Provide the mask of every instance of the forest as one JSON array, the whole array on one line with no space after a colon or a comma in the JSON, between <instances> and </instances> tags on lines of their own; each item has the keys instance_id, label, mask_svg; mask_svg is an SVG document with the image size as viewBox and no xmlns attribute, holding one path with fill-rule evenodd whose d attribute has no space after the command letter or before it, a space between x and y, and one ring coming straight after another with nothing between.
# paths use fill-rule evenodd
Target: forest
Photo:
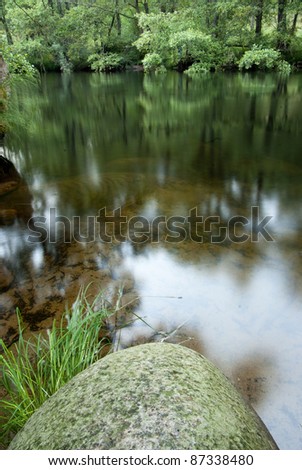
<instances>
[{"instance_id":1,"label":"forest","mask_svg":"<svg viewBox=\"0 0 302 470\"><path fill-rule=\"evenodd\" d=\"M164 72L169 69L184 71L190 75L214 71L241 70L276 70L284 74L302 66L302 1L296 0L118 0L1 0L0 5L0 52L12 73L32 74L37 68L40 72L51 71L69 72L83 70L102 72L113 72L135 67L150 72Z\"/></svg>"}]
</instances>

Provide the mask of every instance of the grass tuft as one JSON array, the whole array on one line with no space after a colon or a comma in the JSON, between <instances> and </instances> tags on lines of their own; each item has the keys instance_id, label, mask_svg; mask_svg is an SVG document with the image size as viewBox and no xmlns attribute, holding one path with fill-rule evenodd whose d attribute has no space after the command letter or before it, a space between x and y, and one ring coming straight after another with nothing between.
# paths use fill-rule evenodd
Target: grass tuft
<instances>
[{"instance_id":1,"label":"grass tuft","mask_svg":"<svg viewBox=\"0 0 302 470\"><path fill-rule=\"evenodd\" d=\"M103 295L97 296L93 302L89 302L86 294L89 287L81 290L71 309L67 310L60 321L54 321L51 329L28 339L24 337L24 327L21 314L17 309L19 332L19 340L11 347L7 347L0 338L0 349L4 350L0 356L0 392L4 391L5 395L0 401L0 448L7 448L14 435L22 428L33 413L52 395L76 375L88 367L109 352L119 349L121 330L131 325L138 320L148 326L153 333L152 340L161 341L166 341L176 334L183 324L169 332L158 331L150 325L147 321L132 310L134 304L139 298L135 298L124 305L122 301L123 288L121 287L114 305L110 304ZM119 313L130 308L132 318L120 326L116 323ZM111 325L110 340L107 333L110 326L108 320L111 316L115 317L115 323Z\"/></svg>"},{"instance_id":2,"label":"grass tuft","mask_svg":"<svg viewBox=\"0 0 302 470\"><path fill-rule=\"evenodd\" d=\"M97 297L91 305L88 301L84 289L79 294L71 309L66 311L60 322L54 320L51 330L47 330L47 335L39 334L33 339L25 339L21 316L19 311L17 311L19 327L19 341L9 350L1 339L0 346L4 353L0 355L1 381L0 385L6 393L5 397L0 400L1 413L0 418L0 442L2 446L6 446L13 436L21 429L32 414L53 394L73 377L95 362L101 357L104 346L108 346L108 338L100 338L100 330L106 326L106 319L115 312L106 305L101 296Z\"/></svg>"}]
</instances>

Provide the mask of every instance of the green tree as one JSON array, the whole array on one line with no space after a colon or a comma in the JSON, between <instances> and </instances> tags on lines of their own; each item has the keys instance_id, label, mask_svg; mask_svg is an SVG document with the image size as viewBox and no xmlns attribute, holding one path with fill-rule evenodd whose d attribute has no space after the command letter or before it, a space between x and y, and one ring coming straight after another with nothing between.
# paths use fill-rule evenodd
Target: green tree
<instances>
[{"instance_id":1,"label":"green tree","mask_svg":"<svg viewBox=\"0 0 302 470\"><path fill-rule=\"evenodd\" d=\"M43 70L58 69L65 71L84 68L89 66L96 70L120 70L122 64L134 64L144 59L144 64L151 69L174 68L185 69L196 62L195 70L207 68L214 70L226 67L236 67L239 60L246 50L251 50L255 43L265 48L279 49L285 56L290 55L294 63L296 55L302 54L302 47L299 41L299 17L302 7L301 0L200 0L198 2L191 0L24 0L3 0L0 5L0 15L2 30L8 45L14 46L14 52L29 56L28 60Z\"/></svg>"},{"instance_id":2,"label":"green tree","mask_svg":"<svg viewBox=\"0 0 302 470\"><path fill-rule=\"evenodd\" d=\"M0 3L0 20L3 25L6 34L7 42L10 46L11 45L13 44L13 40L8 23L6 17L6 7L5 0L2 0Z\"/></svg>"}]
</instances>

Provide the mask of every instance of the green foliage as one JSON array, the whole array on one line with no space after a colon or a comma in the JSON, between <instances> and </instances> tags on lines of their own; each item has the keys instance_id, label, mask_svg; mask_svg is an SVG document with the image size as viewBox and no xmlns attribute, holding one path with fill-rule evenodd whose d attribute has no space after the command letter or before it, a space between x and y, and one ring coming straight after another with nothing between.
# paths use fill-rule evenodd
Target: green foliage
<instances>
[{"instance_id":1,"label":"green foliage","mask_svg":"<svg viewBox=\"0 0 302 470\"><path fill-rule=\"evenodd\" d=\"M286 61L284 60L280 60L282 61L279 61L277 66L277 70L281 75L288 76L291 72L292 69L290 64Z\"/></svg>"},{"instance_id":2,"label":"green foliage","mask_svg":"<svg viewBox=\"0 0 302 470\"><path fill-rule=\"evenodd\" d=\"M255 44L252 49L246 52L240 60L239 63L239 69L248 70L252 68L256 68L262 70L270 70L275 68L276 64L280 58L280 52L273 49L267 49L269 48L263 49Z\"/></svg>"},{"instance_id":3,"label":"green foliage","mask_svg":"<svg viewBox=\"0 0 302 470\"><path fill-rule=\"evenodd\" d=\"M8 67L8 70L11 75L25 75L29 77L35 76L36 70L34 66L28 61L27 56L21 53L16 46L13 45L9 46L2 43L2 47L0 47L0 55L2 56Z\"/></svg>"},{"instance_id":4,"label":"green foliage","mask_svg":"<svg viewBox=\"0 0 302 470\"><path fill-rule=\"evenodd\" d=\"M254 25L253 25L255 10L254 12L255 5L255 1L245 0L234 0L230 2L219 2L218 11L219 18L220 20L218 26L220 39L224 41L226 45L240 44L245 47L251 44L255 36ZM229 4L228 11L221 6Z\"/></svg>"},{"instance_id":5,"label":"green foliage","mask_svg":"<svg viewBox=\"0 0 302 470\"><path fill-rule=\"evenodd\" d=\"M139 15L138 22L139 27L143 31L139 37L134 43L138 50L145 55L148 54L157 54L161 59L161 63L167 65L171 65L171 56L169 42L171 29L172 29L175 22L175 15L169 14L159 13L157 14L143 14Z\"/></svg>"},{"instance_id":6,"label":"green foliage","mask_svg":"<svg viewBox=\"0 0 302 470\"><path fill-rule=\"evenodd\" d=\"M292 38L287 52L285 56L286 60L292 64L294 64L298 62L302 62L302 37L295 37L297 38Z\"/></svg>"},{"instance_id":7,"label":"green foliage","mask_svg":"<svg viewBox=\"0 0 302 470\"><path fill-rule=\"evenodd\" d=\"M103 28L99 14L95 8L88 8L83 5L79 5L66 11L64 15L59 17L55 30L54 36L52 40L55 44L59 53L57 56L60 64L60 68L64 70L64 62L69 64L66 71L69 71L73 68L80 68L87 65L88 56L96 52L96 48L102 45Z\"/></svg>"},{"instance_id":8,"label":"green foliage","mask_svg":"<svg viewBox=\"0 0 302 470\"><path fill-rule=\"evenodd\" d=\"M184 69L196 62L202 62L207 69L218 69L222 61L221 51L223 49L220 43L210 35L200 31L193 16L187 11L182 12L150 14L148 15L142 13L139 17L139 25L143 31L139 38L134 44L145 56L143 63L151 70L155 70L160 67Z\"/></svg>"},{"instance_id":9,"label":"green foliage","mask_svg":"<svg viewBox=\"0 0 302 470\"><path fill-rule=\"evenodd\" d=\"M18 112L14 118L11 118L14 114L11 104L13 95L12 88L13 83L17 81L28 82L35 82L38 76L37 71L33 65L29 61L26 55L21 53L18 49L18 46L6 44L4 40L0 37L0 52L1 62L4 61L5 72L0 85L0 111L1 115L0 130L0 138L3 138L8 131L13 127L13 122L17 120Z\"/></svg>"},{"instance_id":10,"label":"green foliage","mask_svg":"<svg viewBox=\"0 0 302 470\"><path fill-rule=\"evenodd\" d=\"M60 43L54 43L51 48L51 52L52 51L55 58L56 58L56 62L59 66L60 70L65 73L69 73L72 71L73 67L72 63L69 61L68 57L65 52L64 49Z\"/></svg>"},{"instance_id":11,"label":"green foliage","mask_svg":"<svg viewBox=\"0 0 302 470\"><path fill-rule=\"evenodd\" d=\"M171 35L169 43L173 54L178 56L176 65L182 62L186 64L190 63L194 61L200 60L206 63L211 67L213 63L213 56L212 51L215 50L215 42L212 37L197 30L187 29L179 32L173 33Z\"/></svg>"},{"instance_id":12,"label":"green foliage","mask_svg":"<svg viewBox=\"0 0 302 470\"><path fill-rule=\"evenodd\" d=\"M127 2L123 0L83 0L75 2L32 0L7 0L2 8L2 16L3 32L9 43L13 42L16 51L41 70L55 69L67 72L85 68L92 64L94 70L105 71L119 70L123 68L122 62L115 56L109 56L105 54L116 54L124 58L126 64L136 64L143 59L147 70L163 70L163 67L184 70L196 62L211 70L217 70L238 67L236 57L229 52L236 48L250 50L254 43L261 44L262 48L282 50L284 58L295 64L295 57L299 57L302 45L294 40L301 36L301 24L299 20L302 13L301 1L295 0L286 3L283 19L278 14L279 1L228 0L203 0L198 2L191 0L150 0L134 2ZM161 60L161 65L156 66L156 57L146 54L157 54ZM294 41L296 46L290 49ZM259 27L259 16L262 22Z\"/></svg>"},{"instance_id":13,"label":"green foliage","mask_svg":"<svg viewBox=\"0 0 302 470\"><path fill-rule=\"evenodd\" d=\"M184 72L189 76L192 77L197 75L207 73L209 72L209 68L208 66L203 64L204 63L197 62L193 64Z\"/></svg>"},{"instance_id":14,"label":"green foliage","mask_svg":"<svg viewBox=\"0 0 302 470\"><path fill-rule=\"evenodd\" d=\"M123 70L125 67L125 63L124 59L121 55L114 53L104 53L102 54L95 54L91 55L88 59L92 70L98 72L114 72Z\"/></svg>"},{"instance_id":15,"label":"green foliage","mask_svg":"<svg viewBox=\"0 0 302 470\"><path fill-rule=\"evenodd\" d=\"M286 74L290 73L291 67L287 62L283 60L280 52L273 49L266 48L262 50L261 46L254 45L252 49L246 52L240 60L239 63L239 70L248 70L252 69L263 70L277 70L281 72Z\"/></svg>"},{"instance_id":16,"label":"green foliage","mask_svg":"<svg viewBox=\"0 0 302 470\"><path fill-rule=\"evenodd\" d=\"M152 72L161 73L166 71L166 68L164 67L162 59L160 55L154 52L152 53L147 53L144 58L142 62L144 67L144 71L148 73Z\"/></svg>"},{"instance_id":17,"label":"green foliage","mask_svg":"<svg viewBox=\"0 0 302 470\"><path fill-rule=\"evenodd\" d=\"M71 310L67 311L59 324L54 321L52 329L48 331L46 337L40 334L34 339L26 340L20 314L18 312L19 328L19 339L14 349L8 349L1 339L0 344L4 352L0 357L1 374L2 372L1 384L7 393L7 397L0 400L1 408L1 414L0 419L1 425L0 442L5 443L10 434L17 432L34 412L47 399L74 376L99 359L106 340L100 337L100 330L104 325L107 318L114 312L108 309L102 299L98 297L91 305L87 300L84 290L79 295Z\"/></svg>"}]
</instances>

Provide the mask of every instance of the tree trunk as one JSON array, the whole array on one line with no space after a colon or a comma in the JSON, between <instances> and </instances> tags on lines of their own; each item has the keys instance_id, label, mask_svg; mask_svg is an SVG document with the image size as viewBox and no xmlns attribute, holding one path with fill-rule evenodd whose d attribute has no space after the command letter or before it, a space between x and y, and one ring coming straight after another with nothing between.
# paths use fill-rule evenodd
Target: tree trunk
<instances>
[{"instance_id":1,"label":"tree trunk","mask_svg":"<svg viewBox=\"0 0 302 470\"><path fill-rule=\"evenodd\" d=\"M176 9L177 5L177 1L175 0L171 0L168 2L162 2L160 6L160 11L164 13L174 13ZM146 1L145 3L147 3Z\"/></svg>"},{"instance_id":2,"label":"tree trunk","mask_svg":"<svg viewBox=\"0 0 302 470\"><path fill-rule=\"evenodd\" d=\"M0 83L2 82L7 78L8 72L7 64L5 63L3 58L0 53Z\"/></svg>"},{"instance_id":3,"label":"tree trunk","mask_svg":"<svg viewBox=\"0 0 302 470\"><path fill-rule=\"evenodd\" d=\"M135 9L137 13L140 13L139 0L135 0Z\"/></svg>"},{"instance_id":4,"label":"tree trunk","mask_svg":"<svg viewBox=\"0 0 302 470\"><path fill-rule=\"evenodd\" d=\"M216 10L215 12L215 3L217 3L217 0L207 0L207 4L209 5L207 18L206 19L206 23L208 28L217 28L219 21L219 14Z\"/></svg>"},{"instance_id":5,"label":"tree trunk","mask_svg":"<svg viewBox=\"0 0 302 470\"><path fill-rule=\"evenodd\" d=\"M277 30L279 34L278 43L277 45L278 49L282 50L286 50L288 45L287 41L285 36L287 31L287 16L286 14L287 0L278 0L278 17Z\"/></svg>"},{"instance_id":6,"label":"tree trunk","mask_svg":"<svg viewBox=\"0 0 302 470\"><path fill-rule=\"evenodd\" d=\"M119 0L115 0L115 11L116 23L118 34L118 36L121 36L121 20L119 7Z\"/></svg>"},{"instance_id":7,"label":"tree trunk","mask_svg":"<svg viewBox=\"0 0 302 470\"><path fill-rule=\"evenodd\" d=\"M112 18L111 24L110 24L108 32L108 37L111 35L112 29L114 25L115 19L116 18L115 13Z\"/></svg>"},{"instance_id":8,"label":"tree trunk","mask_svg":"<svg viewBox=\"0 0 302 470\"><path fill-rule=\"evenodd\" d=\"M2 23L6 34L7 42L10 45L14 44L13 43L13 39L9 29L9 27L7 23L5 11L5 1L3 0L0 4L0 20Z\"/></svg>"},{"instance_id":9,"label":"tree trunk","mask_svg":"<svg viewBox=\"0 0 302 470\"><path fill-rule=\"evenodd\" d=\"M148 14L149 14L149 8L148 1L144 1L143 5L144 7L145 13Z\"/></svg>"},{"instance_id":10,"label":"tree trunk","mask_svg":"<svg viewBox=\"0 0 302 470\"><path fill-rule=\"evenodd\" d=\"M64 7L62 1L63 0L57 0L57 6L58 12L62 18L64 15Z\"/></svg>"},{"instance_id":11,"label":"tree trunk","mask_svg":"<svg viewBox=\"0 0 302 470\"><path fill-rule=\"evenodd\" d=\"M121 18L119 12L117 12L116 15L116 21L118 36L121 36Z\"/></svg>"},{"instance_id":12,"label":"tree trunk","mask_svg":"<svg viewBox=\"0 0 302 470\"><path fill-rule=\"evenodd\" d=\"M136 13L138 13L139 14L141 10L140 9L139 0L135 0L134 5L133 3L129 3L129 6L133 7L135 9Z\"/></svg>"},{"instance_id":13,"label":"tree trunk","mask_svg":"<svg viewBox=\"0 0 302 470\"><path fill-rule=\"evenodd\" d=\"M287 17L286 19L286 14L287 0L278 0L278 24L277 28L279 32L284 33L286 33L287 28L286 23Z\"/></svg>"},{"instance_id":14,"label":"tree trunk","mask_svg":"<svg viewBox=\"0 0 302 470\"><path fill-rule=\"evenodd\" d=\"M299 13L296 13L294 16L291 28L291 35L294 36L296 31L298 17L299 15Z\"/></svg>"},{"instance_id":15,"label":"tree trunk","mask_svg":"<svg viewBox=\"0 0 302 470\"><path fill-rule=\"evenodd\" d=\"M257 9L255 17L255 33L258 37L259 36L262 34L262 29L263 11L263 6L264 0L258 0L256 6Z\"/></svg>"}]
</instances>

